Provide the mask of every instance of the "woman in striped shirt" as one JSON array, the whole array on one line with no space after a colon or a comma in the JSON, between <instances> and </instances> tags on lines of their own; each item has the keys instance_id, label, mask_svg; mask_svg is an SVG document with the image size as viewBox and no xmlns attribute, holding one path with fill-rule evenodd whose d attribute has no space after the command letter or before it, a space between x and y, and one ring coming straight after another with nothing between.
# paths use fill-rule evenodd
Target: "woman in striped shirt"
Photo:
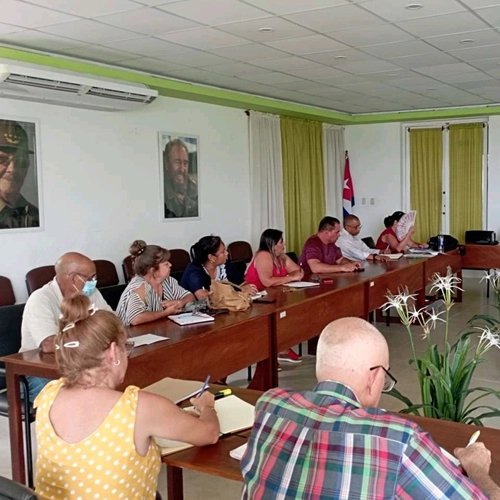
<instances>
[{"instance_id":1,"label":"woman in striped shirt","mask_svg":"<svg viewBox=\"0 0 500 500\"><path fill-rule=\"evenodd\" d=\"M183 307L187 303L195 300L193 294L181 287L175 279L170 276L171 265L169 261L170 254L166 249L156 245L147 245L143 240L135 240L130 247L129 252L132 256L134 269L136 274L122 294L117 309L117 314L125 325L136 325L152 321L178 313Z\"/></svg>"}]
</instances>

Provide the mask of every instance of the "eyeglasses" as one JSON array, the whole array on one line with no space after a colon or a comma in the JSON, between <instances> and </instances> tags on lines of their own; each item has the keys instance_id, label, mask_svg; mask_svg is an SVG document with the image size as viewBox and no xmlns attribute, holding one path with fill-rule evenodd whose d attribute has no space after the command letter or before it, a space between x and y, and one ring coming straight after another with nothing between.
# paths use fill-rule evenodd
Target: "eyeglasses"
<instances>
[{"instance_id":1,"label":"eyeglasses","mask_svg":"<svg viewBox=\"0 0 500 500\"><path fill-rule=\"evenodd\" d=\"M361 224L356 226L347 224L346 226L351 228L356 229L354 230L361 229L363 226Z\"/></svg>"},{"instance_id":2,"label":"eyeglasses","mask_svg":"<svg viewBox=\"0 0 500 500\"><path fill-rule=\"evenodd\" d=\"M125 342L125 350L128 358L131 354L134 349L135 345L133 341L133 340L130 339Z\"/></svg>"},{"instance_id":3,"label":"eyeglasses","mask_svg":"<svg viewBox=\"0 0 500 500\"><path fill-rule=\"evenodd\" d=\"M386 368L381 365L379 365L371 368L370 367L370 371L372 371L379 368L382 368L385 373L385 378L384 385L382 389L382 392L389 392L393 389L397 382L397 380Z\"/></svg>"},{"instance_id":4,"label":"eyeglasses","mask_svg":"<svg viewBox=\"0 0 500 500\"><path fill-rule=\"evenodd\" d=\"M4 167L8 167L12 161L15 165L15 166L19 168L29 168L29 159L25 156L17 156L13 154L9 154L0 152L0 165Z\"/></svg>"},{"instance_id":5,"label":"eyeglasses","mask_svg":"<svg viewBox=\"0 0 500 500\"><path fill-rule=\"evenodd\" d=\"M88 281L97 281L97 275L96 273L90 276L87 276L80 273L75 273L77 276L85 282Z\"/></svg>"}]
</instances>

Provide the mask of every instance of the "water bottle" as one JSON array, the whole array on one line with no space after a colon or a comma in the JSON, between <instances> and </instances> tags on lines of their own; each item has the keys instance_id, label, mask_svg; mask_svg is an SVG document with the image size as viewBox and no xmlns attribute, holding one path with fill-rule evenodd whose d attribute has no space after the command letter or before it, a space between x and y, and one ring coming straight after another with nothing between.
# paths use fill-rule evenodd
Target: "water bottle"
<instances>
[{"instance_id":1,"label":"water bottle","mask_svg":"<svg viewBox=\"0 0 500 500\"><path fill-rule=\"evenodd\" d=\"M438 234L438 251L440 252L444 252L444 235L440 234L439 236Z\"/></svg>"}]
</instances>

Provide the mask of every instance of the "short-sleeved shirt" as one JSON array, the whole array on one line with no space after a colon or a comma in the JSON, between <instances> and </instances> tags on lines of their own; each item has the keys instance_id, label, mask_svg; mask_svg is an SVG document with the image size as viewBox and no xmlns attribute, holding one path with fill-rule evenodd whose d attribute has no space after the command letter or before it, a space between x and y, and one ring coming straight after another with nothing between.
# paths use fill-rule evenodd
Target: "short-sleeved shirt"
<instances>
[{"instance_id":1,"label":"short-sleeved shirt","mask_svg":"<svg viewBox=\"0 0 500 500\"><path fill-rule=\"evenodd\" d=\"M431 499L482 500L487 498L470 479L448 460L430 435L413 422L376 408L363 408L352 390L343 384L331 380L318 383L314 390L297 393L278 388L266 392L257 402L255 421L241 465L244 480L243 499L259 500L279 498L283 500L425 500Z\"/></svg>"},{"instance_id":2,"label":"short-sleeved shirt","mask_svg":"<svg viewBox=\"0 0 500 500\"><path fill-rule=\"evenodd\" d=\"M133 319L138 315L144 312L158 312L163 310L161 302L167 300L180 300L191 292L181 287L174 278L169 277L162 282L162 298L157 294L153 288L145 278L136 275L129 283L121 297L116 312L119 317L125 325L130 325ZM144 302L139 296L136 291L141 285L145 286Z\"/></svg>"},{"instance_id":3,"label":"short-sleeved shirt","mask_svg":"<svg viewBox=\"0 0 500 500\"><path fill-rule=\"evenodd\" d=\"M181 280L181 286L193 293L203 289L210 290L211 282L211 278L203 265L192 261L185 270ZM225 264L217 265L215 281L227 280L234 284L239 285L244 282L243 278L236 268L228 260Z\"/></svg>"},{"instance_id":4,"label":"short-sleeved shirt","mask_svg":"<svg viewBox=\"0 0 500 500\"><path fill-rule=\"evenodd\" d=\"M48 337L56 335L58 331L59 317L61 314L61 304L63 300L63 295L55 277L52 281L32 293L27 301L24 309L21 329L22 335L22 340L20 352L39 348L41 343ZM96 288L89 297L90 302L98 309L114 312Z\"/></svg>"},{"instance_id":5,"label":"short-sleeved shirt","mask_svg":"<svg viewBox=\"0 0 500 500\"><path fill-rule=\"evenodd\" d=\"M50 420L50 410L55 399L64 383L64 378L49 382L37 398L34 405L37 409L36 426L38 453L36 468L36 493L46 499L54 498L71 500L86 499L106 499L155 500L160 465L160 450L152 437L147 453L143 456L138 453L135 447L135 426L139 389L129 385L97 429L86 438L76 443L69 443L61 439L56 433Z\"/></svg>"},{"instance_id":6,"label":"short-sleeved shirt","mask_svg":"<svg viewBox=\"0 0 500 500\"><path fill-rule=\"evenodd\" d=\"M302 253L299 259L299 263L306 274L310 274L312 272L308 264L308 260L317 259L322 263L332 265L336 264L338 260L342 258L342 253L335 243L325 244L321 241L317 234L308 238L304 245Z\"/></svg>"}]
</instances>

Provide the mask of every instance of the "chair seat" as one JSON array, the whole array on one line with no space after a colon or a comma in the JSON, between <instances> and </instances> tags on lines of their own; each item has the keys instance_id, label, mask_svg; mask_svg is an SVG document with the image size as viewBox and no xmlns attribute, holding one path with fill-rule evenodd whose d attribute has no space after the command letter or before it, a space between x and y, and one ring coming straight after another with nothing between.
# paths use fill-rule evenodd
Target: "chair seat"
<instances>
[{"instance_id":1,"label":"chair seat","mask_svg":"<svg viewBox=\"0 0 500 500\"><path fill-rule=\"evenodd\" d=\"M7 393L3 391L0 395L0 416L8 417L8 406ZM30 403L29 418L29 422L34 422L36 415L36 411L33 407L33 403ZM22 416L23 420L25 419L24 414L24 405L21 405Z\"/></svg>"}]
</instances>

